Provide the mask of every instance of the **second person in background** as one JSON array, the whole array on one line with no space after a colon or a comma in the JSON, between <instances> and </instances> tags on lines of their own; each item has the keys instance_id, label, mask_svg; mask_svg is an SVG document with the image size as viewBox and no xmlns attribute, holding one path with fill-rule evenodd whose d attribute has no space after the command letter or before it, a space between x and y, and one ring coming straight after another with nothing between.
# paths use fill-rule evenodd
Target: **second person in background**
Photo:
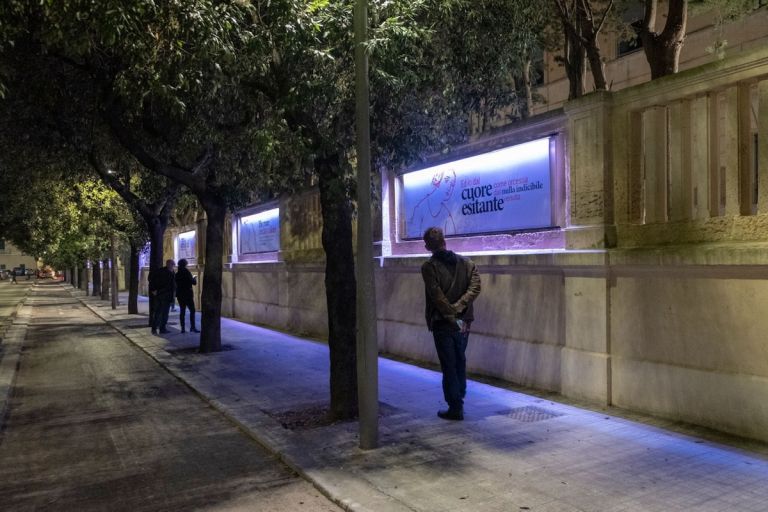
<instances>
[{"instance_id":1,"label":"second person in background","mask_svg":"<svg viewBox=\"0 0 768 512\"><path fill-rule=\"evenodd\" d=\"M180 310L179 316L181 332L185 333L185 311L189 308L190 316L190 332L196 333L200 332L196 329L195 322L195 314L194 295L192 286L197 284L196 277L191 274L187 267L188 262L185 258L178 261L178 270L175 277L176 281L176 297L178 301Z\"/></svg>"}]
</instances>

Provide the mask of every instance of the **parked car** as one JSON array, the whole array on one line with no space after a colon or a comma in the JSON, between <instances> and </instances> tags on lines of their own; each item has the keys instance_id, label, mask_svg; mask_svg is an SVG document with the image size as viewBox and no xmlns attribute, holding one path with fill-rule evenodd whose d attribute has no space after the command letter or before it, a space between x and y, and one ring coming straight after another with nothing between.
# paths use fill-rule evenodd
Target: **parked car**
<instances>
[{"instance_id":1,"label":"parked car","mask_svg":"<svg viewBox=\"0 0 768 512\"><path fill-rule=\"evenodd\" d=\"M0 280L6 280L10 278L10 270L6 269L0 269Z\"/></svg>"}]
</instances>

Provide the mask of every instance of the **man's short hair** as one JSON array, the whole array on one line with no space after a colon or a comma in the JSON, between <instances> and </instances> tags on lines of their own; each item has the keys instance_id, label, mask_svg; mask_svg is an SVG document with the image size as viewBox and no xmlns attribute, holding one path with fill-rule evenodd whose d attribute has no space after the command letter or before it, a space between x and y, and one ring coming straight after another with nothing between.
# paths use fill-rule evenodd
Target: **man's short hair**
<instances>
[{"instance_id":1,"label":"man's short hair","mask_svg":"<svg viewBox=\"0 0 768 512\"><path fill-rule=\"evenodd\" d=\"M436 251L444 248L446 244L443 231L437 227L430 227L425 230L423 237L425 244L427 249L431 251Z\"/></svg>"},{"instance_id":2,"label":"man's short hair","mask_svg":"<svg viewBox=\"0 0 768 512\"><path fill-rule=\"evenodd\" d=\"M174 265L175 265L175 264L174 260L170 259L166 260L166 266L170 265L168 264Z\"/></svg>"}]
</instances>

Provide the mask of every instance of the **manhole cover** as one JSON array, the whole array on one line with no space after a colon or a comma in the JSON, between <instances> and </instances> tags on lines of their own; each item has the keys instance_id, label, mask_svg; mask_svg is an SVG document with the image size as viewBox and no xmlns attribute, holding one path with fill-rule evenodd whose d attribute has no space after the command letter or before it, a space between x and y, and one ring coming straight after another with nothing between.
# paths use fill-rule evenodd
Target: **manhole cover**
<instances>
[{"instance_id":1,"label":"manhole cover","mask_svg":"<svg viewBox=\"0 0 768 512\"><path fill-rule=\"evenodd\" d=\"M531 406L525 406L523 407L515 408L499 412L499 414L521 422L527 422L525 423L536 422L551 419L556 417L563 416L563 414L539 407Z\"/></svg>"}]
</instances>

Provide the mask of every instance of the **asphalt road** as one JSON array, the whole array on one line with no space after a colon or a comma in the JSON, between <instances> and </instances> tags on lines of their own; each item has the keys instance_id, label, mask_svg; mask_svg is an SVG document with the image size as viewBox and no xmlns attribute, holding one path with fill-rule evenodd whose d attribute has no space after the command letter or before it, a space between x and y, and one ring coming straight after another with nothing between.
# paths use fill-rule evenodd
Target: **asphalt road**
<instances>
[{"instance_id":1,"label":"asphalt road","mask_svg":"<svg viewBox=\"0 0 768 512\"><path fill-rule=\"evenodd\" d=\"M31 307L31 317L8 414L0 431L0 509L6 511L46 510L65 511L186 511L190 510L309 511L337 511L337 507L198 398L192 392L60 288L54 285L34 287L27 302Z\"/></svg>"},{"instance_id":2,"label":"asphalt road","mask_svg":"<svg viewBox=\"0 0 768 512\"><path fill-rule=\"evenodd\" d=\"M15 309L18 303L22 300L33 283L33 281L28 282L23 280L19 281L18 284L11 284L9 280L2 280L0 283L0 326L10 316Z\"/></svg>"}]
</instances>

